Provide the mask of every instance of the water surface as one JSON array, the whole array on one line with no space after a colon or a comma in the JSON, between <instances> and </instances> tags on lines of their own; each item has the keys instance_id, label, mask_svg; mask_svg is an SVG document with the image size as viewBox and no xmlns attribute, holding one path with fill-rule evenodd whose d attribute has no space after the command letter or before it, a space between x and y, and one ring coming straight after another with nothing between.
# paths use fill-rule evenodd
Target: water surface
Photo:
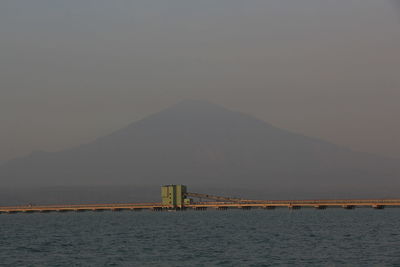
<instances>
[{"instance_id":1,"label":"water surface","mask_svg":"<svg viewBox=\"0 0 400 267\"><path fill-rule=\"evenodd\" d=\"M375 210L366 208L352 210L334 209L320 210L306 209L290 211L286 209L268 210L250 210L163 212L142 211L67 213L0 215L0 261L2 265L17 266L185 266L272 266L280 265L325 266L355 265L360 266L387 266L400 265L400 209Z\"/></svg>"}]
</instances>

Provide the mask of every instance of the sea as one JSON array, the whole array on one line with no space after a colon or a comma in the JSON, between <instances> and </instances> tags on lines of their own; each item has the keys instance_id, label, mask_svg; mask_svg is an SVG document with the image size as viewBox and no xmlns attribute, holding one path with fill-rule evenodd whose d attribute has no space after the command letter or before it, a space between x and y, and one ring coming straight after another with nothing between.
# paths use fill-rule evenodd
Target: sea
<instances>
[{"instance_id":1,"label":"sea","mask_svg":"<svg viewBox=\"0 0 400 267\"><path fill-rule=\"evenodd\" d=\"M281 208L273 210L225 210L163 212L145 211L47 213L49 214L0 214L0 266L400 266L400 208L387 208L383 210L376 210L369 208L361 208L350 210L331 208L324 210L316 210L309 208L294 210Z\"/></svg>"}]
</instances>

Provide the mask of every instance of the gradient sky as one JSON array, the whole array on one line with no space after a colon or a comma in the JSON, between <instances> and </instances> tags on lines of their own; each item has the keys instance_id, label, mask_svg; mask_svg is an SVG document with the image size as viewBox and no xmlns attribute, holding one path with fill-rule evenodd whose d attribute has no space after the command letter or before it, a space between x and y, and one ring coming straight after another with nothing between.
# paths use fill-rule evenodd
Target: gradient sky
<instances>
[{"instance_id":1,"label":"gradient sky","mask_svg":"<svg viewBox=\"0 0 400 267\"><path fill-rule=\"evenodd\" d=\"M54 151L88 142L184 99L191 98L203 99L251 114L274 125L307 135L319 137L358 150L400 159L400 12L394 0L267 0L148 0L144 1L70 0L2 0L0 4L0 161L28 154L34 150Z\"/></svg>"}]
</instances>

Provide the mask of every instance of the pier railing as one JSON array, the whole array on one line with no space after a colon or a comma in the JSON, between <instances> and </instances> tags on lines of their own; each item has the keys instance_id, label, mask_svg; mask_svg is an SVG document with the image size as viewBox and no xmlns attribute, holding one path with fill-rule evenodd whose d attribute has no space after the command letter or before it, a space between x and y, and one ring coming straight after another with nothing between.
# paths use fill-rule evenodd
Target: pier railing
<instances>
[{"instance_id":1,"label":"pier railing","mask_svg":"<svg viewBox=\"0 0 400 267\"><path fill-rule=\"evenodd\" d=\"M183 210L187 209L204 210L209 208L220 209L237 208L242 209L261 208L270 209L278 207L287 207L293 209L297 209L303 207L311 207L319 209L323 209L329 207L341 207L347 209L352 209L356 207L371 207L377 209L381 209L385 207L400 207L400 199L328 199L324 200L249 200L233 201L195 202L180 206L163 205L160 203L128 203L106 204L52 205L30 205L18 206L0 207L0 213L15 213L22 212L26 213L39 212L53 212L82 211L103 211L108 210L115 211L130 210L137 211L146 209L155 211L170 210Z\"/></svg>"}]
</instances>

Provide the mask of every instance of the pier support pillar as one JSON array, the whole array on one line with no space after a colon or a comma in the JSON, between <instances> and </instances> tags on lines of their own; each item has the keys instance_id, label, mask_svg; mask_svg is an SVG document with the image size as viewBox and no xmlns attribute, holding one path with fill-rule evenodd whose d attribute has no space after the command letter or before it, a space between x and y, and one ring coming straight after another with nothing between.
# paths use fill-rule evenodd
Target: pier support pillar
<instances>
[{"instance_id":1,"label":"pier support pillar","mask_svg":"<svg viewBox=\"0 0 400 267\"><path fill-rule=\"evenodd\" d=\"M275 206L264 206L263 209L272 210L276 208Z\"/></svg>"},{"instance_id":2,"label":"pier support pillar","mask_svg":"<svg viewBox=\"0 0 400 267\"><path fill-rule=\"evenodd\" d=\"M71 212L73 210L65 209L60 209L55 211L62 213L68 212Z\"/></svg>"},{"instance_id":3,"label":"pier support pillar","mask_svg":"<svg viewBox=\"0 0 400 267\"><path fill-rule=\"evenodd\" d=\"M53 210L40 210L40 213L49 213L55 211Z\"/></svg>"},{"instance_id":4,"label":"pier support pillar","mask_svg":"<svg viewBox=\"0 0 400 267\"><path fill-rule=\"evenodd\" d=\"M11 210L10 211L6 211L6 213L10 214L14 214L19 212L20 211Z\"/></svg>"},{"instance_id":5,"label":"pier support pillar","mask_svg":"<svg viewBox=\"0 0 400 267\"><path fill-rule=\"evenodd\" d=\"M161 207L154 207L153 206L152 211L163 211L163 208Z\"/></svg>"},{"instance_id":6,"label":"pier support pillar","mask_svg":"<svg viewBox=\"0 0 400 267\"><path fill-rule=\"evenodd\" d=\"M131 210L138 212L136 211L142 211L142 208L135 208Z\"/></svg>"},{"instance_id":7,"label":"pier support pillar","mask_svg":"<svg viewBox=\"0 0 400 267\"><path fill-rule=\"evenodd\" d=\"M73 211L78 212L85 212L90 210L88 209L76 209Z\"/></svg>"},{"instance_id":8,"label":"pier support pillar","mask_svg":"<svg viewBox=\"0 0 400 267\"><path fill-rule=\"evenodd\" d=\"M115 212L119 212L123 210L120 208L113 208L112 211Z\"/></svg>"},{"instance_id":9,"label":"pier support pillar","mask_svg":"<svg viewBox=\"0 0 400 267\"><path fill-rule=\"evenodd\" d=\"M36 211L33 210L24 210L23 213L32 213Z\"/></svg>"},{"instance_id":10,"label":"pier support pillar","mask_svg":"<svg viewBox=\"0 0 400 267\"><path fill-rule=\"evenodd\" d=\"M91 211L98 212L102 212L106 210L104 209L94 209Z\"/></svg>"}]
</instances>

